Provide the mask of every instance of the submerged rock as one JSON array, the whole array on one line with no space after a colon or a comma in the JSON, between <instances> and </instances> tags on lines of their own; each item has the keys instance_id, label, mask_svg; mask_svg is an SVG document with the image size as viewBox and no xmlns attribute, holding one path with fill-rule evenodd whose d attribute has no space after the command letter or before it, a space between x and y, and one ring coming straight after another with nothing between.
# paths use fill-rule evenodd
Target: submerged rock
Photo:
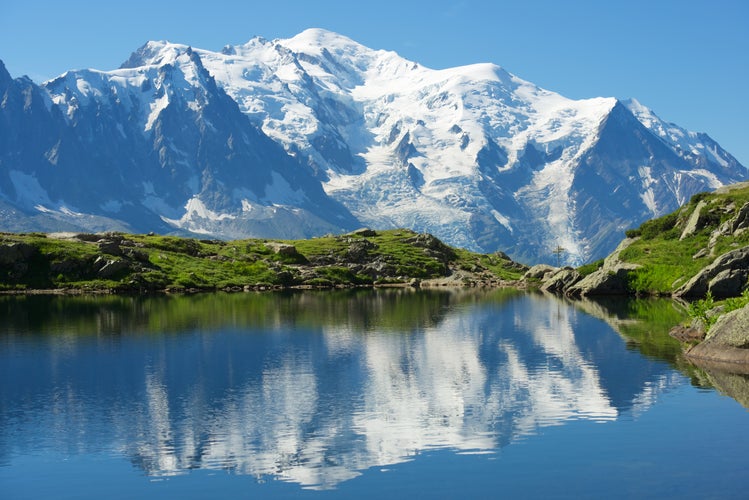
<instances>
[{"instance_id":1,"label":"submerged rock","mask_svg":"<svg viewBox=\"0 0 749 500\"><path fill-rule=\"evenodd\" d=\"M696 328L692 326L674 326L669 332L670 336L684 343L700 342L705 339L705 334L704 330Z\"/></svg>"}]
</instances>

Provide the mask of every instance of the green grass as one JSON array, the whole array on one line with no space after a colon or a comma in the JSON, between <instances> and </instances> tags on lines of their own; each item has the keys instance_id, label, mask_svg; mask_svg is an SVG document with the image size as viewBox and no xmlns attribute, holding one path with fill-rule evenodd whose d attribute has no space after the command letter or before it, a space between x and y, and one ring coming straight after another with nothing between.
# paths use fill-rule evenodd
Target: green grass
<instances>
[{"instance_id":1,"label":"green grass","mask_svg":"<svg viewBox=\"0 0 749 500\"><path fill-rule=\"evenodd\" d=\"M424 279L446 276L452 267L467 268L502 279L518 279L523 272L517 265L496 255L482 255L448 247L432 237L405 230L378 231L375 236L365 237L354 234L290 241L252 239L231 241L201 240L168 236L109 233L102 235L82 235L77 239L55 239L42 234L0 234L0 246L21 243L33 248L33 257L21 264L3 261L0 252L0 289L12 290L69 288L96 291L191 290L232 289L237 287L352 286L405 282L415 278ZM123 269L104 278L99 271L106 261L126 261ZM98 239L118 242L119 247L100 249ZM277 249L279 243L295 246L296 252L284 252Z\"/></svg>"},{"instance_id":2,"label":"green grass","mask_svg":"<svg viewBox=\"0 0 749 500\"><path fill-rule=\"evenodd\" d=\"M640 264L641 268L630 272L629 286L632 291L638 293L663 294L669 294L710 263L712 259L704 257L697 259L692 258L698 251L706 245L709 236L705 233L681 242L677 239L654 238L649 240L643 238L633 243L620 254L620 258L626 262Z\"/></svg>"},{"instance_id":3,"label":"green grass","mask_svg":"<svg viewBox=\"0 0 749 500\"><path fill-rule=\"evenodd\" d=\"M589 275L596 271L602 267L605 259L601 259L584 265L578 268L578 272L584 277Z\"/></svg>"},{"instance_id":4,"label":"green grass","mask_svg":"<svg viewBox=\"0 0 749 500\"><path fill-rule=\"evenodd\" d=\"M682 208L663 217L644 222L639 228L626 231L628 236L638 238L620 254L621 261L637 264L642 267L629 273L629 285L632 292L640 294L670 294L711 263L718 256L730 250L749 244L749 231L737 236L727 236L719 238L712 253L698 258L692 258L708 246L712 232L736 214L736 210L749 201L749 188L744 187L721 194L701 193L696 195ZM700 213L697 231L681 240L680 237L691 215L700 201L705 202L705 206Z\"/></svg>"}]
</instances>

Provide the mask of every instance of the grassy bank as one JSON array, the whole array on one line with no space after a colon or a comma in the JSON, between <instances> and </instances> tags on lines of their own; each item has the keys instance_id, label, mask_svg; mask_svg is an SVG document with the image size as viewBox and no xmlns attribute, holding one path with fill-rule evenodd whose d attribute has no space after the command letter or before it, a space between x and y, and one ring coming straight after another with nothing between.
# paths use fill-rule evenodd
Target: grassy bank
<instances>
[{"instance_id":1,"label":"grassy bank","mask_svg":"<svg viewBox=\"0 0 749 500\"><path fill-rule=\"evenodd\" d=\"M413 284L419 281L451 277L459 284L496 284L519 279L525 269L502 254L484 255L448 247L432 236L406 230L372 231L366 230L349 234L293 241L256 239L230 241L206 240L168 236L114 233L94 234L18 234L4 233L0 235L0 289L7 291L54 290L109 291L119 292L168 290L173 291L229 289L233 290L296 287L338 287Z\"/></svg>"},{"instance_id":2,"label":"grassy bank","mask_svg":"<svg viewBox=\"0 0 749 500\"><path fill-rule=\"evenodd\" d=\"M696 195L678 211L659 218L647 221L638 228L627 231L627 236L636 239L619 255L622 261L641 266L629 274L630 290L635 293L669 295L726 252L749 245L749 231L743 229L733 230L728 226L739 217L741 209L749 202L749 185L742 184L731 188L720 190L714 193L701 193Z\"/></svg>"}]
</instances>

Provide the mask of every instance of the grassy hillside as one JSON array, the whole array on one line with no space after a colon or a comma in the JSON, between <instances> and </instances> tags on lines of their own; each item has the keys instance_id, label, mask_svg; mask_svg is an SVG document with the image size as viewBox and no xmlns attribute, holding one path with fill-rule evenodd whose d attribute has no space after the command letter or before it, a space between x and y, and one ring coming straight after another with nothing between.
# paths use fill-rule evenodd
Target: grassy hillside
<instances>
[{"instance_id":1,"label":"grassy hillside","mask_svg":"<svg viewBox=\"0 0 749 500\"><path fill-rule=\"evenodd\" d=\"M464 284L479 283L492 284L520 278L525 268L511 261L504 254L483 255L448 247L432 236L406 230L374 231L365 230L345 235L294 241L254 239L232 241L202 240L165 236L115 233L95 234L0 234L0 290L69 289L93 291L205 290L220 289L359 286L411 283L415 280L428 280L450 276Z\"/></svg>"},{"instance_id":2,"label":"grassy hillside","mask_svg":"<svg viewBox=\"0 0 749 500\"><path fill-rule=\"evenodd\" d=\"M735 230L731 228L741 215L741 211L749 201L749 184L743 183L711 193L701 193L693 196L689 202L676 212L644 223L638 228L627 231L627 236L635 239L620 255L621 261L641 265L639 269L630 272L630 287L633 292L653 294L670 294L721 255L731 250L749 245L749 230L742 228Z\"/></svg>"}]
</instances>

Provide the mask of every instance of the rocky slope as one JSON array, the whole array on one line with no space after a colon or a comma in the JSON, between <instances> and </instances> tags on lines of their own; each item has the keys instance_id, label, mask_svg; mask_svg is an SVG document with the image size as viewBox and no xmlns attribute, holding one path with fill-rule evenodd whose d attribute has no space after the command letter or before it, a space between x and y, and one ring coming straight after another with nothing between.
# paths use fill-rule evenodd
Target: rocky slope
<instances>
[{"instance_id":1,"label":"rocky slope","mask_svg":"<svg viewBox=\"0 0 749 500\"><path fill-rule=\"evenodd\" d=\"M117 71L75 70L38 86L26 78L12 79L0 64L0 227L6 230L147 231L208 235L225 239L248 237L300 238L351 231L357 227L406 228L433 234L451 245L486 253L502 250L523 262L555 262L557 246L567 249L561 258L574 265L607 255L616 245L622 230L674 210L695 193L748 178L746 169L705 134L690 132L663 120L634 100L598 98L575 101L536 86L490 63L434 71L387 51L370 49L335 33L313 29L286 40L255 39L215 52L167 42L149 42L139 49Z\"/></svg>"}]
</instances>

